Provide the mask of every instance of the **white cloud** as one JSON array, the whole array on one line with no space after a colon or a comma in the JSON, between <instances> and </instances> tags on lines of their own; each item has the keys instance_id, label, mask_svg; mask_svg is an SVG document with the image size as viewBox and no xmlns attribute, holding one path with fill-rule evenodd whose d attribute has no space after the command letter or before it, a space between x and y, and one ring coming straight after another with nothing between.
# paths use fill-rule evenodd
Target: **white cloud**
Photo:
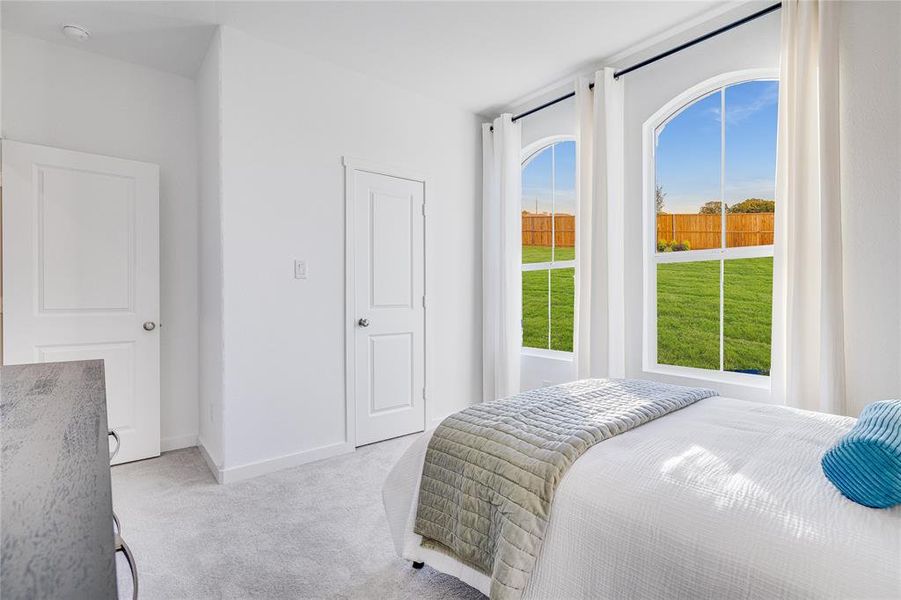
<instances>
[{"instance_id":1,"label":"white cloud","mask_svg":"<svg viewBox=\"0 0 901 600\"><path fill-rule=\"evenodd\" d=\"M774 86L767 86L764 90L764 92L750 102L743 104L738 104L734 102L730 102L727 95L727 107L726 112L727 120L727 124L737 124L763 109L776 104L778 100L778 89ZM711 114L716 122L721 122L721 110L720 106L714 106L707 109L708 113Z\"/></svg>"},{"instance_id":2,"label":"white cloud","mask_svg":"<svg viewBox=\"0 0 901 600\"><path fill-rule=\"evenodd\" d=\"M763 93L750 102L745 104L730 104L727 97L727 124L733 124L738 123L744 120L763 109L771 106L777 103L778 99L778 92L776 86L766 86Z\"/></svg>"}]
</instances>

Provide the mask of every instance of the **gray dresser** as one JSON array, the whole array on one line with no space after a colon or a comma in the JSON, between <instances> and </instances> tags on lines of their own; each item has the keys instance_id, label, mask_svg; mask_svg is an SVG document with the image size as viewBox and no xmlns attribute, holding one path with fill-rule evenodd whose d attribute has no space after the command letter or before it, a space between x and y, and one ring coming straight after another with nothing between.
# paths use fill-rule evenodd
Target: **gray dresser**
<instances>
[{"instance_id":1,"label":"gray dresser","mask_svg":"<svg viewBox=\"0 0 901 600\"><path fill-rule=\"evenodd\" d=\"M23 599L115 599L117 595L115 552L122 544L113 524L104 370L102 360L0 367L0 436L3 440L0 455L0 526L3 548L0 552L0 595L4 600Z\"/></svg>"}]
</instances>

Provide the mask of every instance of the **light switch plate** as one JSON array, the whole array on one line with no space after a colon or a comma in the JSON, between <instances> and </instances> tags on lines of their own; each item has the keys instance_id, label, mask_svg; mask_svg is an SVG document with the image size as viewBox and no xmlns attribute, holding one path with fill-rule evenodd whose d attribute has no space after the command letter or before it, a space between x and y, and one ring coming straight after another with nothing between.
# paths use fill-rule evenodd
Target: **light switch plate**
<instances>
[{"instance_id":1,"label":"light switch plate","mask_svg":"<svg viewBox=\"0 0 901 600\"><path fill-rule=\"evenodd\" d=\"M307 279L307 265L305 260L294 260L294 275L295 279Z\"/></svg>"}]
</instances>

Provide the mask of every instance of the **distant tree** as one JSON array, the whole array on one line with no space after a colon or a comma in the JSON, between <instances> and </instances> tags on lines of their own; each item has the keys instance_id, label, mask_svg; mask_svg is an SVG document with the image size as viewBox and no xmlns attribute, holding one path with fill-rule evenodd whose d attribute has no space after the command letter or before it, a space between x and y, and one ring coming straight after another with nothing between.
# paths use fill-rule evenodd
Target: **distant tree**
<instances>
[{"instance_id":1,"label":"distant tree","mask_svg":"<svg viewBox=\"0 0 901 600\"><path fill-rule=\"evenodd\" d=\"M727 210L732 213L775 213L775 201L756 198L750 198L734 205Z\"/></svg>"},{"instance_id":2,"label":"distant tree","mask_svg":"<svg viewBox=\"0 0 901 600\"><path fill-rule=\"evenodd\" d=\"M666 194L663 190L662 185L656 185L655 194L656 214L664 214L664 207Z\"/></svg>"},{"instance_id":3,"label":"distant tree","mask_svg":"<svg viewBox=\"0 0 901 600\"><path fill-rule=\"evenodd\" d=\"M701 207L698 214L707 215L720 214L722 210L722 201L708 201ZM727 213L731 210L728 205L726 205L725 209Z\"/></svg>"}]
</instances>

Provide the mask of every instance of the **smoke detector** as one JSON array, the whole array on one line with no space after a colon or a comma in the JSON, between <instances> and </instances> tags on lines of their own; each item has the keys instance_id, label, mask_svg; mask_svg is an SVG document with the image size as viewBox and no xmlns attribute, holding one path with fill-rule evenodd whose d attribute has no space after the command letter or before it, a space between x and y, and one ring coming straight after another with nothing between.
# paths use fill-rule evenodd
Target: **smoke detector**
<instances>
[{"instance_id":1,"label":"smoke detector","mask_svg":"<svg viewBox=\"0 0 901 600\"><path fill-rule=\"evenodd\" d=\"M76 41L83 42L90 38L91 33L87 29L81 26L73 24L67 24L62 27L62 33L68 38Z\"/></svg>"}]
</instances>

